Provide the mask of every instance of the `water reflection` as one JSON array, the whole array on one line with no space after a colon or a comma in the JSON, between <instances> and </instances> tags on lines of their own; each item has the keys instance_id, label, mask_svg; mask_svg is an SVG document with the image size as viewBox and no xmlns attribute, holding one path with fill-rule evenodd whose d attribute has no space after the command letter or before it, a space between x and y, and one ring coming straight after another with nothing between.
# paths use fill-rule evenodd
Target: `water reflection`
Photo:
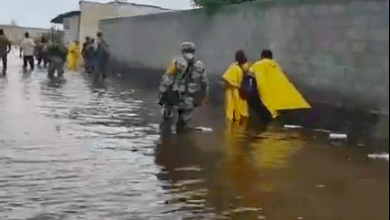
<instances>
[{"instance_id":1,"label":"water reflection","mask_svg":"<svg viewBox=\"0 0 390 220\"><path fill-rule=\"evenodd\" d=\"M236 219L245 220L260 219L265 216L269 219L316 219L320 220L339 219L386 219L388 215L388 167L384 169L365 161L358 161L356 156L345 157L345 153L354 153L339 146L333 148L319 142L304 139L301 134L272 126L256 136L249 135L245 125L219 123L219 109L214 106L198 109L196 117L198 126L213 128L213 132L196 132L186 135L174 135L170 138L160 140L158 124L161 120L160 109L155 103L157 95L154 91L143 90L134 82L121 79L109 79L103 82L93 82L88 75L80 73L65 74L66 81L49 81L44 70L37 70L25 79L16 64L10 65L9 80L0 79L0 191L0 220L51 219L149 219L153 220L168 219Z\"/></svg>"},{"instance_id":2,"label":"water reflection","mask_svg":"<svg viewBox=\"0 0 390 220\"><path fill-rule=\"evenodd\" d=\"M244 210L241 212L232 212L239 216L235 219L254 219L263 214L267 215L269 219L274 219L273 213L277 212L274 208L273 204L276 196L285 190L283 186L288 180L282 175L285 173L295 173L291 170L293 168L290 162L290 157L302 149L304 142L303 138L297 133L293 133L276 129L271 126L267 131L261 133L255 137L249 137L245 126L234 124L228 124L226 135L226 152L225 157L220 174L220 184L230 198L221 206L226 210L228 205L232 204L236 207L248 207L253 211ZM265 213L257 211L260 207ZM220 192L215 195L221 194Z\"/></svg>"},{"instance_id":3,"label":"water reflection","mask_svg":"<svg viewBox=\"0 0 390 220\"><path fill-rule=\"evenodd\" d=\"M297 178L291 175L286 177L286 173L294 173L290 158L301 150L305 141L298 133L283 131L271 128L255 137L249 136L247 126L233 123L227 123L223 140L219 143L220 147L214 151L202 151L198 144L201 134L197 134L199 138L194 138L195 134L185 136L181 135L168 139L163 139L158 148L156 159L156 163L164 167L157 177L165 183L166 193L172 197L164 203L174 206L167 213L180 212L184 215L190 213L204 217L239 219L245 220L262 218L266 216L271 220L275 211L274 203L276 195L285 193L287 182Z\"/></svg>"}]
</instances>

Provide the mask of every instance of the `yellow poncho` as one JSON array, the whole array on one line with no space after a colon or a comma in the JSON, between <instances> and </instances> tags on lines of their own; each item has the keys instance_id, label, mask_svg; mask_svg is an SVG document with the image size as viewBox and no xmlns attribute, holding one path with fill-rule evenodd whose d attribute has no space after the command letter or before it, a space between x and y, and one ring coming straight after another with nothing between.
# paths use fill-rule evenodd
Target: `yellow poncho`
<instances>
[{"instance_id":1,"label":"yellow poncho","mask_svg":"<svg viewBox=\"0 0 390 220\"><path fill-rule=\"evenodd\" d=\"M250 67L250 72L254 73L257 81L258 90L260 94L262 102L268 109L271 113L274 119L278 116L278 110L308 109L311 108L310 104L306 101L284 74L282 70L276 62L270 59L264 59L257 62Z\"/></svg>"},{"instance_id":2,"label":"yellow poncho","mask_svg":"<svg viewBox=\"0 0 390 220\"><path fill-rule=\"evenodd\" d=\"M73 42L73 43L70 44L68 48L67 62L67 66L70 71L76 71L80 64L80 50L79 46L75 45L77 44Z\"/></svg>"},{"instance_id":3,"label":"yellow poncho","mask_svg":"<svg viewBox=\"0 0 390 220\"><path fill-rule=\"evenodd\" d=\"M242 117L248 117L248 109L247 102L240 97L239 91L243 78L244 71L238 65L238 63L233 63L228 68L223 76L223 78L225 81L225 117L229 120L235 120L240 121ZM249 64L247 63L243 65L244 70L249 70Z\"/></svg>"}]
</instances>

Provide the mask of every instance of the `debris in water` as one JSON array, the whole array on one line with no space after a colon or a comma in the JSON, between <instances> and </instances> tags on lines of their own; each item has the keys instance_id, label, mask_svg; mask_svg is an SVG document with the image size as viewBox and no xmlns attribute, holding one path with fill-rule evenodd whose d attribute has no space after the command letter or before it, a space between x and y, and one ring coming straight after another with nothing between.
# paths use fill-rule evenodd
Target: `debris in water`
<instances>
[{"instance_id":1,"label":"debris in water","mask_svg":"<svg viewBox=\"0 0 390 220\"><path fill-rule=\"evenodd\" d=\"M190 204L202 204L206 202L206 200L205 199L202 199L198 200L187 200L187 203Z\"/></svg>"},{"instance_id":2,"label":"debris in water","mask_svg":"<svg viewBox=\"0 0 390 220\"><path fill-rule=\"evenodd\" d=\"M347 134L343 134L331 133L329 136L330 139L337 140L347 140L348 136Z\"/></svg>"},{"instance_id":3,"label":"debris in water","mask_svg":"<svg viewBox=\"0 0 390 220\"><path fill-rule=\"evenodd\" d=\"M389 153L385 154L387 153L383 153L381 154L369 154L367 157L370 159L380 159L389 161Z\"/></svg>"},{"instance_id":4,"label":"debris in water","mask_svg":"<svg viewBox=\"0 0 390 220\"><path fill-rule=\"evenodd\" d=\"M232 211L234 213L249 212L261 212L262 210L262 208L245 207L244 207L240 208L238 208Z\"/></svg>"},{"instance_id":5,"label":"debris in water","mask_svg":"<svg viewBox=\"0 0 390 220\"><path fill-rule=\"evenodd\" d=\"M364 145L366 144L360 143L358 144L357 145L357 146L362 148L366 146Z\"/></svg>"},{"instance_id":6,"label":"debris in water","mask_svg":"<svg viewBox=\"0 0 390 220\"><path fill-rule=\"evenodd\" d=\"M315 129L314 131L318 132L327 133L331 133L333 132L329 130L319 129Z\"/></svg>"},{"instance_id":7,"label":"debris in water","mask_svg":"<svg viewBox=\"0 0 390 220\"><path fill-rule=\"evenodd\" d=\"M181 168L176 168L175 171L185 171L183 172L190 171L202 171L202 168L196 167L183 167Z\"/></svg>"},{"instance_id":8,"label":"debris in water","mask_svg":"<svg viewBox=\"0 0 390 220\"><path fill-rule=\"evenodd\" d=\"M284 125L284 128L289 129L302 129L303 127L299 125Z\"/></svg>"},{"instance_id":9,"label":"debris in water","mask_svg":"<svg viewBox=\"0 0 390 220\"><path fill-rule=\"evenodd\" d=\"M206 132L211 132L214 130L211 128L201 127L197 127L194 129L199 131Z\"/></svg>"},{"instance_id":10,"label":"debris in water","mask_svg":"<svg viewBox=\"0 0 390 220\"><path fill-rule=\"evenodd\" d=\"M317 187L320 188L324 188L326 186L324 185L318 184Z\"/></svg>"},{"instance_id":11,"label":"debris in water","mask_svg":"<svg viewBox=\"0 0 390 220\"><path fill-rule=\"evenodd\" d=\"M333 142L329 143L335 146L343 146L343 143L337 142Z\"/></svg>"}]
</instances>

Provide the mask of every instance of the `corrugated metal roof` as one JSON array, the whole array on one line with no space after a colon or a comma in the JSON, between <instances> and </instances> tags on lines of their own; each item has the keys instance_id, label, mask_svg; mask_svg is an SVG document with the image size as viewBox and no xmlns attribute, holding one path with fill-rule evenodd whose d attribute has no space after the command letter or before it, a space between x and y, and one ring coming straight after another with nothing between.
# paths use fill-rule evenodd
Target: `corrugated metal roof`
<instances>
[{"instance_id":1,"label":"corrugated metal roof","mask_svg":"<svg viewBox=\"0 0 390 220\"><path fill-rule=\"evenodd\" d=\"M113 1L106 3L95 2L91 1L81 0L80 3L98 4L102 5L111 4L115 4L130 5L138 7L147 7L159 9L164 10L173 10L171 9L164 8L157 6L154 5L140 4L128 2L118 1L119 2Z\"/></svg>"},{"instance_id":2,"label":"corrugated metal roof","mask_svg":"<svg viewBox=\"0 0 390 220\"><path fill-rule=\"evenodd\" d=\"M61 24L63 23L63 19L69 17L76 16L81 14L81 11L73 11L69 12L62 14L51 20L51 23Z\"/></svg>"}]
</instances>

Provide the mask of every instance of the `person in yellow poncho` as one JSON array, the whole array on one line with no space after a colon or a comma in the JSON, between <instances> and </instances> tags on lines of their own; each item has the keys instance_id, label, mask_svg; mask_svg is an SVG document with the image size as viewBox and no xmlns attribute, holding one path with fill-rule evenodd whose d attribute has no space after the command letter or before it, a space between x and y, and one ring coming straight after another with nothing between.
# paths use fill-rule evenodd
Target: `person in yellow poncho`
<instances>
[{"instance_id":1,"label":"person in yellow poncho","mask_svg":"<svg viewBox=\"0 0 390 220\"><path fill-rule=\"evenodd\" d=\"M278 111L283 110L307 109L311 108L310 104L305 100L299 92L294 86L288 79L278 64L273 60L273 56L271 50L264 50L262 53L261 59L255 63L251 66L249 71L254 74L257 82L258 91L262 102L264 104L271 114L273 119L278 118Z\"/></svg>"},{"instance_id":2,"label":"person in yellow poncho","mask_svg":"<svg viewBox=\"0 0 390 220\"><path fill-rule=\"evenodd\" d=\"M225 83L224 93L225 99L225 117L230 121L234 121L242 123L245 121L248 116L248 108L246 100L242 99L239 93L245 70L246 72L249 68L249 64L246 57L244 52L241 50L236 53L236 62L230 65L222 77Z\"/></svg>"},{"instance_id":3,"label":"person in yellow poncho","mask_svg":"<svg viewBox=\"0 0 390 220\"><path fill-rule=\"evenodd\" d=\"M78 41L74 41L74 42L70 44L68 48L67 63L68 70L73 71L77 70L80 64L80 50L79 43Z\"/></svg>"}]
</instances>

